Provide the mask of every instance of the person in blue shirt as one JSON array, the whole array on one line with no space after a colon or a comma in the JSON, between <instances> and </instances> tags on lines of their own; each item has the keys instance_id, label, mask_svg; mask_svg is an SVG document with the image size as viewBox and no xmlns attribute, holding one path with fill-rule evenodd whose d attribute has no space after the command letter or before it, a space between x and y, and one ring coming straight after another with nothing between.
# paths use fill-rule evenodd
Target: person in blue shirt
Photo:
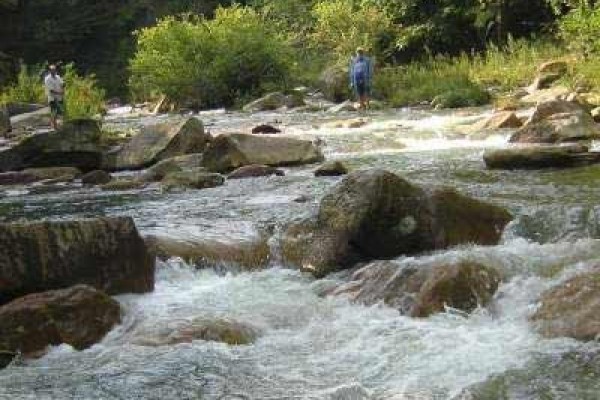
<instances>
[{"instance_id":1,"label":"person in blue shirt","mask_svg":"<svg viewBox=\"0 0 600 400\"><path fill-rule=\"evenodd\" d=\"M350 75L350 85L358 98L360 104L359 109L366 110L369 105L369 98L371 86L371 81L373 72L371 59L365 55L365 51L362 47L358 47L356 52L356 56L351 60L351 64L349 69Z\"/></svg>"}]
</instances>

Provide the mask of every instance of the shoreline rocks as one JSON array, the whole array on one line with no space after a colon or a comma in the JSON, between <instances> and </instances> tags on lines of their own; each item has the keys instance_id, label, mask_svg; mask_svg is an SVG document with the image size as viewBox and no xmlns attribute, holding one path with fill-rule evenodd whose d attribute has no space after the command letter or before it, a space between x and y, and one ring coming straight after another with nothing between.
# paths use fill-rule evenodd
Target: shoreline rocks
<instances>
[{"instance_id":1,"label":"shoreline rocks","mask_svg":"<svg viewBox=\"0 0 600 400\"><path fill-rule=\"evenodd\" d=\"M113 327L121 321L121 309L119 303L100 291L86 285L77 285L69 288L30 294L12 301L0 307L0 351L21 352L27 356L38 355L50 345L69 344L79 351L87 348L101 340Z\"/></svg>"},{"instance_id":2,"label":"shoreline rocks","mask_svg":"<svg viewBox=\"0 0 600 400\"><path fill-rule=\"evenodd\" d=\"M153 290L155 264L153 255L148 251L133 222L130 217L113 217L84 220L51 222L8 223L0 224L0 304L31 293L62 288L81 283L90 285L109 294L149 292Z\"/></svg>"}]
</instances>

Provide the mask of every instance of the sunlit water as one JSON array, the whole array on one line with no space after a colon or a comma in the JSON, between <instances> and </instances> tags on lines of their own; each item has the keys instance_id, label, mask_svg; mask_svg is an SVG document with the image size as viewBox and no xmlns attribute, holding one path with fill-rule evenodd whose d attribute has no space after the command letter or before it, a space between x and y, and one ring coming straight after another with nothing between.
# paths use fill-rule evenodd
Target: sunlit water
<instances>
[{"instance_id":1,"label":"sunlit water","mask_svg":"<svg viewBox=\"0 0 600 400\"><path fill-rule=\"evenodd\" d=\"M366 115L367 124L359 128L334 128L331 121L357 118L353 115L274 113L249 115L217 112L201 115L211 132L246 131L258 123L276 123L288 136L322 140L327 159L341 159L354 168L378 167L392 170L419 184L451 186L464 193L505 206L517 217L505 231L501 245L489 247L466 246L414 257L399 258L399 262L417 266L463 259L479 261L500 269L505 279L491 306L467 316L452 310L426 319L405 318L383 304L369 307L350 303L345 297L320 297L321 288L342 278L331 277L320 281L273 263L272 268L258 272L233 274L196 269L176 259L158 263L156 289L150 294L117 296L124 309L124 320L100 343L81 353L61 345L37 361L20 361L0 372L0 398L13 399L451 399L469 386L510 369L526 367L532 358L581 349L581 343L566 339L547 340L538 336L527 321L542 290L598 263L600 256L600 211L595 208L600 189L587 170L531 172L485 171L482 159L483 149L506 146L508 131L473 140L464 135L466 125L489 113L488 109L440 113L411 110ZM290 220L314 211L322 194L340 178L312 178L312 166L286 169L286 176L232 181L219 188L165 194L155 185L141 191L108 193L67 184L64 188L30 187L5 189L0 200L1 217L6 221L49 218L54 219L104 215L131 215L142 233L245 239L260 231L272 232ZM247 324L259 333L255 344L238 346L202 341L154 347L141 345L139 340L198 317L220 317ZM111 120L112 127L135 127L155 121L152 117ZM308 201L294 201L303 195Z\"/></svg>"}]
</instances>

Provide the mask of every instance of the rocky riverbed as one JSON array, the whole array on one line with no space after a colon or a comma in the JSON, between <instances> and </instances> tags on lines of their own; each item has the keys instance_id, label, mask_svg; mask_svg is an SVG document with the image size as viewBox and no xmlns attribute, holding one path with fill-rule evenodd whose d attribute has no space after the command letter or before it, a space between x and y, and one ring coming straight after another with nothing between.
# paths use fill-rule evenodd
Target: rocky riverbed
<instances>
[{"instance_id":1,"label":"rocky riverbed","mask_svg":"<svg viewBox=\"0 0 600 400\"><path fill-rule=\"evenodd\" d=\"M568 305L571 294L562 284L596 279L600 256L599 167L593 165L563 169L506 170L486 169L483 152L506 149L517 128L472 128L494 114L489 108L448 111L401 109L367 113L284 112L236 113L217 111L194 115L210 135L228 134L212 151L210 166L187 158L184 169L200 174L221 174L223 181L200 188L194 183L170 187L158 178L149 179L148 170L114 172L111 179L143 182L138 186L116 186L109 191L76 178L0 186L0 217L5 224L104 217L131 217L149 250L157 255L153 292L130 294L126 288L113 296L122 309L111 330L90 347L57 344L35 357L20 354L0 374L0 398L23 399L164 398L217 399L482 399L593 398L600 390L597 378L599 349L589 336L594 330L594 320L576 332L549 333L563 310L576 320ZM321 274L315 261L294 263L287 260L284 236L289 227L311 218L327 228L327 237L356 257L351 264L329 262ZM296 152L303 165L282 160L280 150L257 159L260 146L240 141L232 132L251 134L254 127L269 124L282 132L259 137L305 140ZM136 132L160 124L180 124L186 116L146 116L116 113L105 118L103 129ZM281 171L242 179L224 179L234 167L257 163L274 165ZM454 234L453 228L480 222L482 210L501 210L498 219L489 223L493 234L469 228L467 234ZM313 176L323 159L341 162L351 176ZM591 296L580 298L582 318L593 317L600 292L593 284ZM466 210L448 204L442 188L452 188L460 196L470 197ZM387 236L410 241L418 233L420 244L430 238L431 246L399 246L381 241ZM403 185L410 185L410 210L394 208L394 200L408 191L395 192ZM360 174L382 169L380 185ZM398 219L399 225L386 223L385 214ZM102 252L116 249L107 238ZM352 180L361 184L340 192ZM234 148L236 157L219 157ZM525 120L533 111L527 109L519 114ZM314 256L324 247L308 247ZM469 207L478 218L469 222ZM387 206L384 217L376 213ZM365 216L355 210L369 209Z\"/></svg>"}]
</instances>

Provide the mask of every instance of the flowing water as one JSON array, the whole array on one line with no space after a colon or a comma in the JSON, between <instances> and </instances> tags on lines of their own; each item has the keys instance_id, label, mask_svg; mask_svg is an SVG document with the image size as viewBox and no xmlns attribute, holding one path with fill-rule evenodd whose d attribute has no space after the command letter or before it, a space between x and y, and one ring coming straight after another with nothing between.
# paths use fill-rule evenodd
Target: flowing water
<instances>
[{"instance_id":1,"label":"flowing water","mask_svg":"<svg viewBox=\"0 0 600 400\"><path fill-rule=\"evenodd\" d=\"M595 346L566 339L545 339L536 334L527 320L541 291L597 263L600 257L600 212L596 202L600 194L600 169L592 167L563 171L486 171L481 157L485 148L506 146L508 131L477 140L466 139L463 127L490 112L482 109L443 113L406 109L366 115L367 125L357 128L333 128L332 120L357 117L348 115L266 113L253 115L217 112L200 115L211 132L244 131L259 123L274 122L283 127L286 135L320 141L328 159L341 159L353 168L377 167L392 170L419 184L452 186L463 193L505 206L516 216L498 246L465 246L414 257L400 257L398 262L415 265L464 259L480 261L500 269L506 277L491 307L466 315L451 310L426 319L405 318L383 304L369 307L351 303L343 297L319 297L322 288L341 278L334 276L319 281L279 265L274 246L271 267L262 271L235 273L222 269L198 269L177 259L157 263L156 291L148 294L116 296L124 308L124 320L100 344L79 352L65 345L54 348L39 360L18 360L0 373L0 399L438 399L469 398L464 389L509 371L535 372L561 355L599 351ZM105 215L130 215L143 234L199 236L234 242L277 231L286 222L314 212L322 195L340 178L313 178L311 166L286 169L286 176L231 181L219 188L168 194L153 186L140 191L108 193L67 184L63 187L31 186L3 191L0 201L1 218L5 221L72 218ZM259 335L254 344L238 346L200 340L172 345L154 346L141 345L139 340L199 317L229 319L251 326ZM585 373L575 369L560 382L550 384L562 388L547 399L596 398L598 385L583 390L578 383ZM115 128L129 128L155 122L155 118L115 118L108 122ZM537 399L536 393L518 398ZM485 399L509 398L493 394Z\"/></svg>"}]
</instances>

